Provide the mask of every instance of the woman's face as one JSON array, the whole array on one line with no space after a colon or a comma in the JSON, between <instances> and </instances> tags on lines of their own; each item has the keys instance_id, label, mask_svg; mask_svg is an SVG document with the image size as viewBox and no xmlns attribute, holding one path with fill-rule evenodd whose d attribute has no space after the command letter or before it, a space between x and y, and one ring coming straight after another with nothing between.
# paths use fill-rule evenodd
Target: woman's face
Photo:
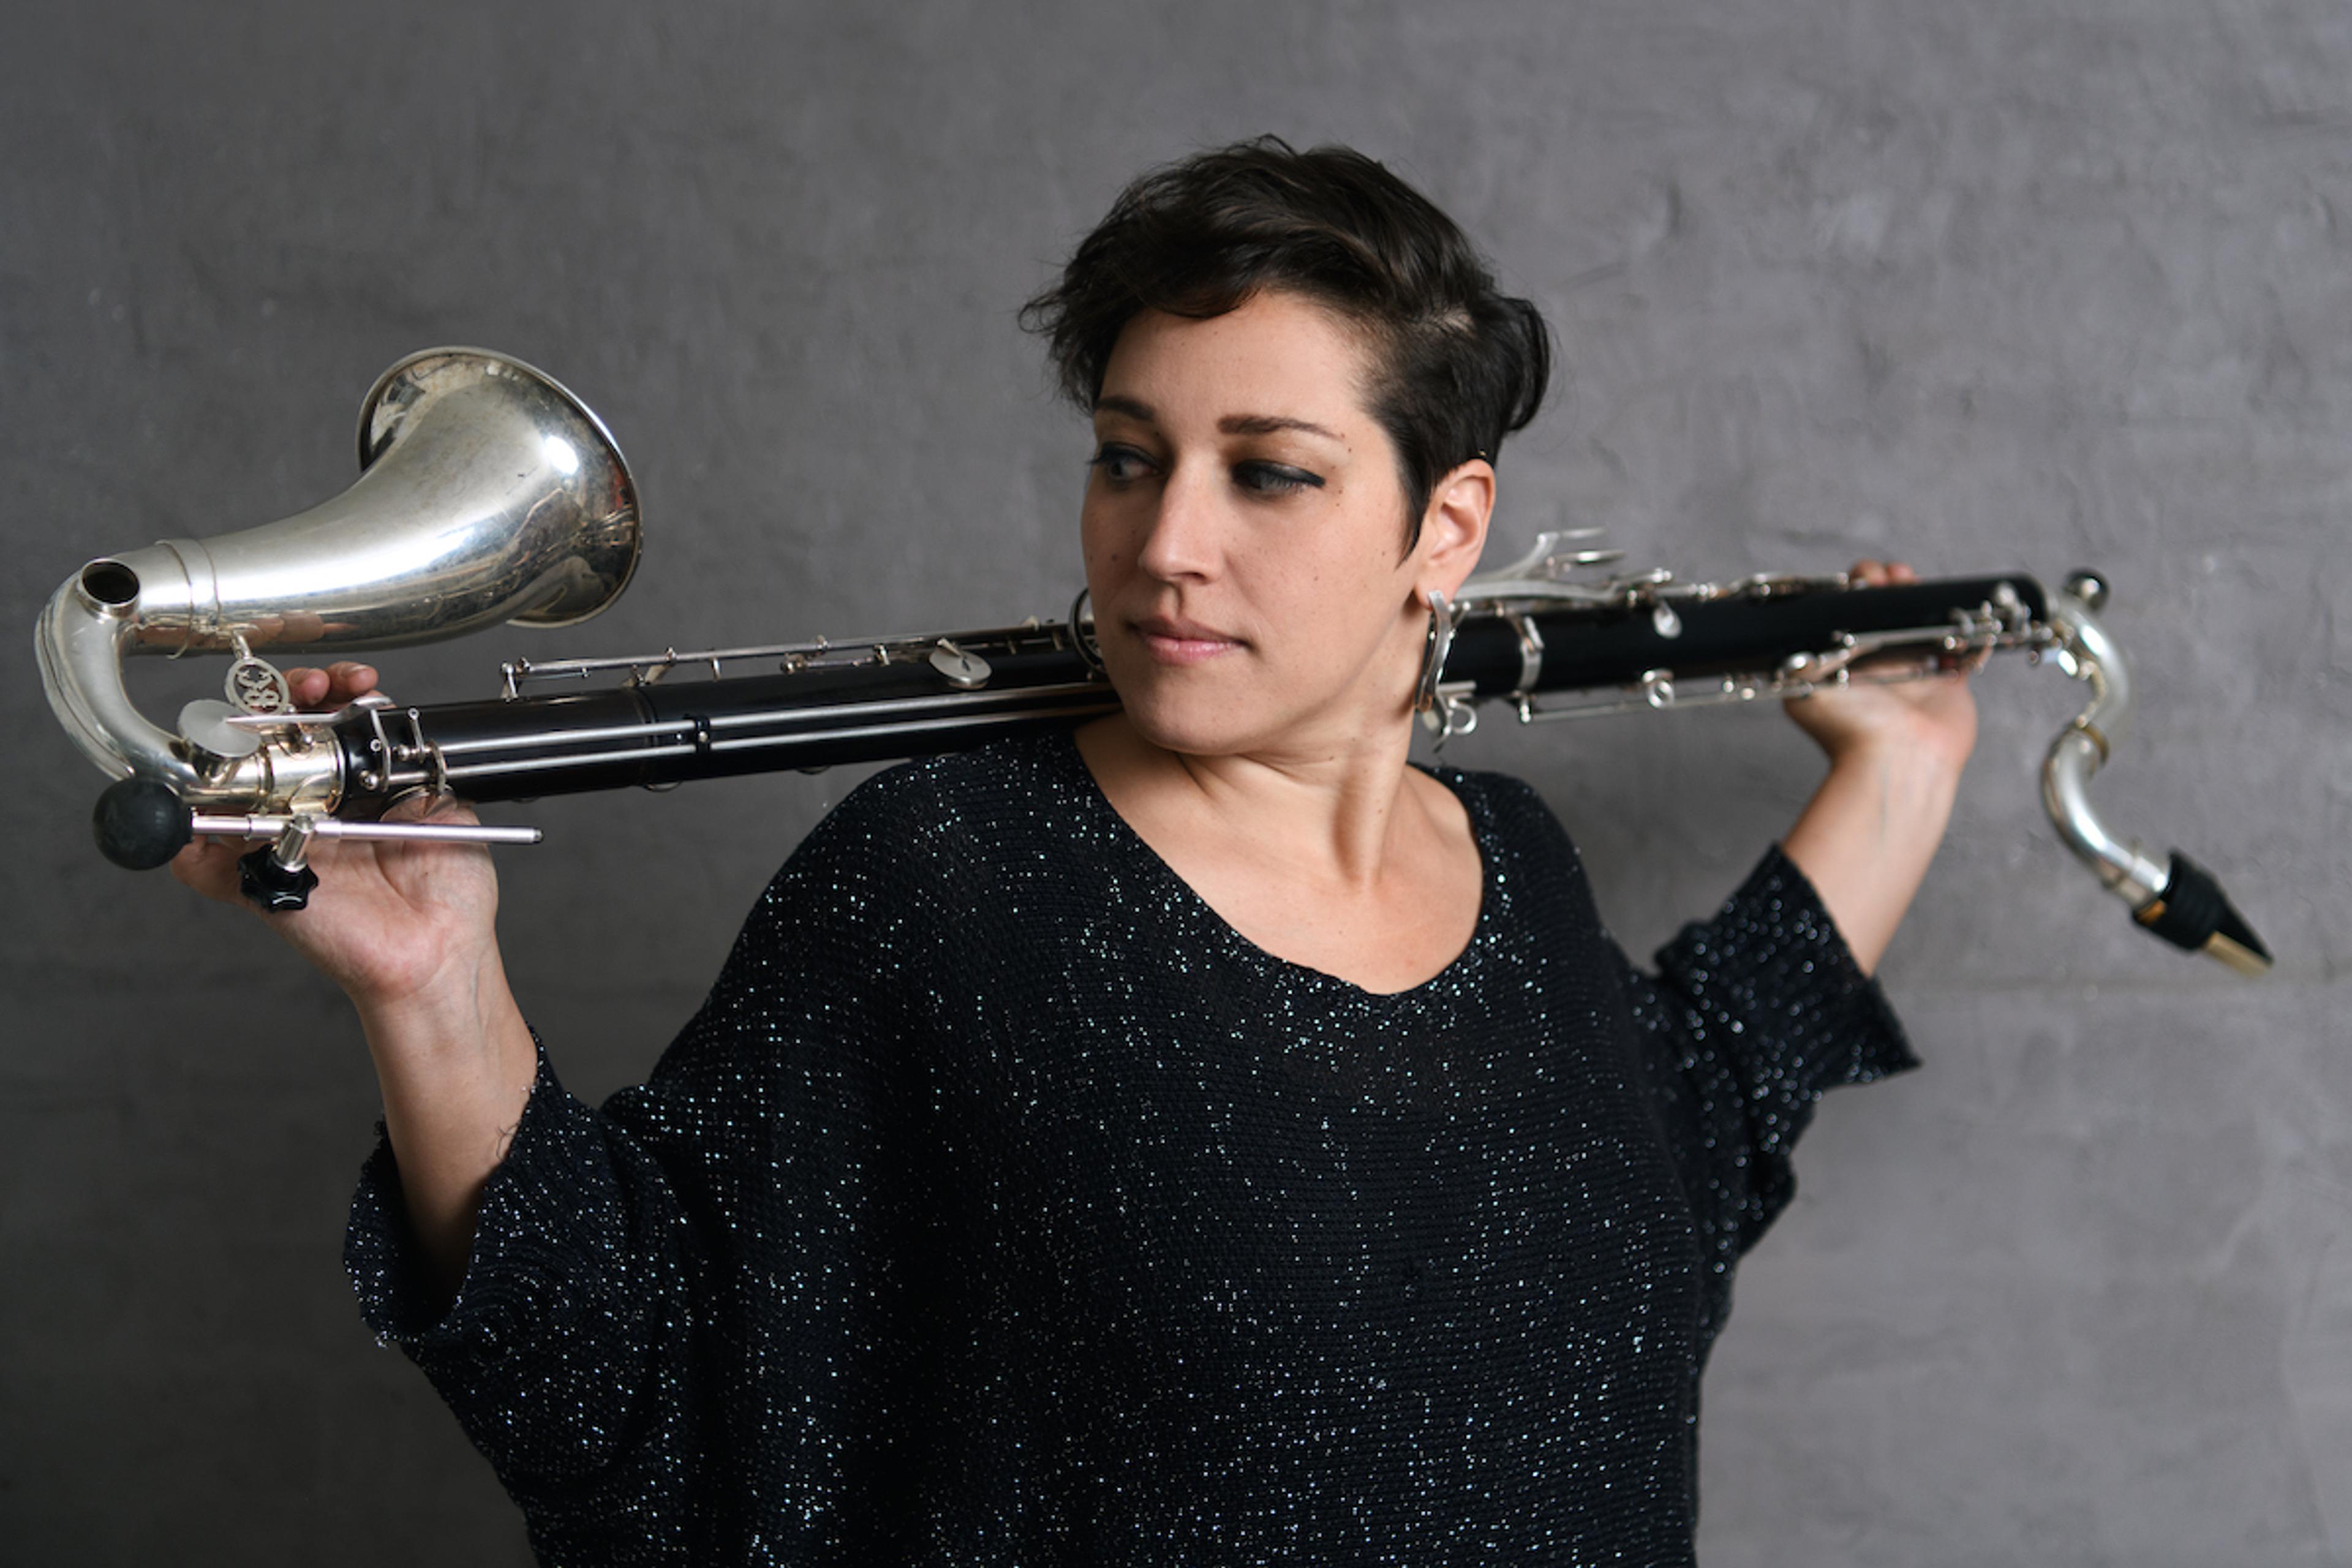
<instances>
[{"instance_id":1,"label":"woman's face","mask_svg":"<svg viewBox=\"0 0 2352 1568\"><path fill-rule=\"evenodd\" d=\"M1201 756L1266 751L1322 757L1404 722L1427 630L1423 587L1453 588L1475 555L1475 540L1454 571L1461 549L1442 482L1419 544L1408 554L1406 504L1391 442L1366 407L1367 350L1343 319L1297 294L1260 293L1224 315L1199 321L1148 310L1126 326L1110 358L1094 419L1097 447L1082 511L1082 538L1098 642L1129 717L1149 741Z\"/></svg>"}]
</instances>

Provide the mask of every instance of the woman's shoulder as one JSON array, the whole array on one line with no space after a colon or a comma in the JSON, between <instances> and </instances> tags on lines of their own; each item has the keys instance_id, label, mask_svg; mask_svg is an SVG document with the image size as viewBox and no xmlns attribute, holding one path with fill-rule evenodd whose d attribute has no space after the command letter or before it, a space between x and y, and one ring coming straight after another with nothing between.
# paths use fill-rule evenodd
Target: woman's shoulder
<instances>
[{"instance_id":1,"label":"woman's shoulder","mask_svg":"<svg viewBox=\"0 0 2352 1568\"><path fill-rule=\"evenodd\" d=\"M902 763L879 771L857 784L803 841L802 854L862 853L956 864L1034 837L1055 822L1067 822L1092 786L1066 735L1049 734L996 742L982 747Z\"/></svg>"},{"instance_id":2,"label":"woman's shoulder","mask_svg":"<svg viewBox=\"0 0 2352 1568\"><path fill-rule=\"evenodd\" d=\"M1464 801L1475 829L1491 847L1523 852L1536 850L1564 855L1573 864L1579 858L1569 834L1538 792L1525 781L1507 773L1432 766L1428 771Z\"/></svg>"},{"instance_id":3,"label":"woman's shoulder","mask_svg":"<svg viewBox=\"0 0 2352 1568\"><path fill-rule=\"evenodd\" d=\"M1051 733L994 742L980 747L910 760L880 770L858 784L835 811L889 816L943 810L1020 813L1035 801L1070 795L1084 779L1083 765L1066 734Z\"/></svg>"}]
</instances>

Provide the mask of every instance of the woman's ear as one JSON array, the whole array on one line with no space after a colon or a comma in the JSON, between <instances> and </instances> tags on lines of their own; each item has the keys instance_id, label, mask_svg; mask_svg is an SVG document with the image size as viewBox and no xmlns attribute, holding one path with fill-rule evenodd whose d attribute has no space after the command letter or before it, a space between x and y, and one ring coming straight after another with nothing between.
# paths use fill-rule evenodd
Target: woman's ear
<instances>
[{"instance_id":1,"label":"woman's ear","mask_svg":"<svg viewBox=\"0 0 2352 1568\"><path fill-rule=\"evenodd\" d=\"M1485 458L1475 458L1450 470L1433 488L1414 553L1421 558L1415 584L1423 594L1433 588L1451 597L1474 569L1484 546L1496 494L1494 469Z\"/></svg>"}]
</instances>

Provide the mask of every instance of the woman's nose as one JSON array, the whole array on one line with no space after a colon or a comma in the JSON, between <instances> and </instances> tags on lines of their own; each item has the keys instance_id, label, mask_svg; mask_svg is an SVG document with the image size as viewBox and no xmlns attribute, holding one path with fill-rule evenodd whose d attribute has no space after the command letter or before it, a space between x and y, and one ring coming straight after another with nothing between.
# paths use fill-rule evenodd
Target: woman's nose
<instances>
[{"instance_id":1,"label":"woman's nose","mask_svg":"<svg viewBox=\"0 0 2352 1568\"><path fill-rule=\"evenodd\" d=\"M1205 483L1181 468L1161 486L1139 558L1139 566L1152 576L1169 581L1213 575L1221 554L1221 517Z\"/></svg>"}]
</instances>

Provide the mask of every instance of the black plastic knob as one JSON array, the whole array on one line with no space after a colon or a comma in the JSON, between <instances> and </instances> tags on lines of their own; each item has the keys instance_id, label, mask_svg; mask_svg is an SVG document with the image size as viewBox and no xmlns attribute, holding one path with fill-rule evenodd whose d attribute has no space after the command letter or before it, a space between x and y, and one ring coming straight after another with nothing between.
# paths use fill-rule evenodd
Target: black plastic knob
<instances>
[{"instance_id":1,"label":"black plastic knob","mask_svg":"<svg viewBox=\"0 0 2352 1568\"><path fill-rule=\"evenodd\" d=\"M191 811L168 785L151 779L129 778L116 782L100 795L93 815L93 831L100 852L115 864L130 869L150 869L167 864L191 839Z\"/></svg>"},{"instance_id":2,"label":"black plastic knob","mask_svg":"<svg viewBox=\"0 0 2352 1568\"><path fill-rule=\"evenodd\" d=\"M275 859L272 847L264 846L239 858L239 886L243 896L268 913L291 912L305 909L311 891L319 885L319 876L307 865L289 870Z\"/></svg>"}]
</instances>

